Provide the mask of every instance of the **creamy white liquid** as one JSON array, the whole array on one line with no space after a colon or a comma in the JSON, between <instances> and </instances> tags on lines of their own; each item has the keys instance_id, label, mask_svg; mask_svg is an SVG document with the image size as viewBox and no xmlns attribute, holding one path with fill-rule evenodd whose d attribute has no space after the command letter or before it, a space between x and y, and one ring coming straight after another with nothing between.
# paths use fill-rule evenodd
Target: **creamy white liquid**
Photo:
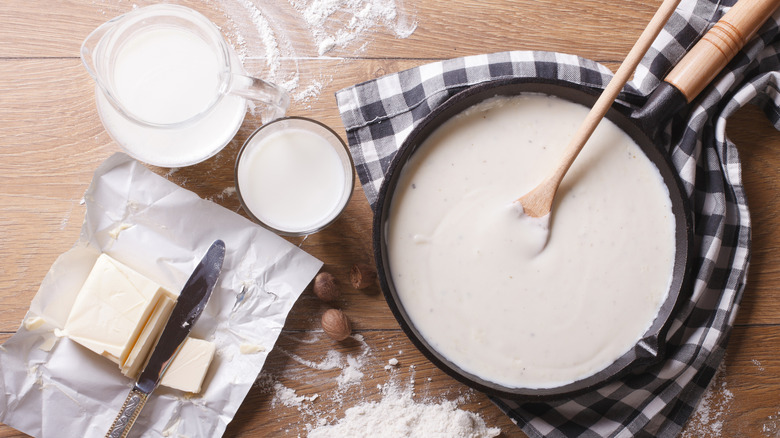
<instances>
[{"instance_id":1,"label":"creamy white liquid","mask_svg":"<svg viewBox=\"0 0 780 438\"><path fill-rule=\"evenodd\" d=\"M387 231L391 275L405 311L430 345L462 369L487 380L510 387L551 388L577 381L605 368L634 346L655 318L670 286L675 252L674 225L669 194L657 169L625 133L604 119L564 179L554 202L549 238L543 221L522 215L513 201L533 188L550 170L587 112L585 107L547 96L527 95L513 98L495 98L471 108L439 128L413 156L401 175L392 204Z\"/></svg>"},{"instance_id":2,"label":"creamy white liquid","mask_svg":"<svg viewBox=\"0 0 780 438\"><path fill-rule=\"evenodd\" d=\"M259 139L255 137L246 147L239 162L237 173L238 184L242 199L252 214L264 223L278 230L289 232L300 232L315 229L333 219L340 211L347 199L350 188L346 187L345 169L337 152L327 140L312 132L302 129L288 128Z\"/></svg>"},{"instance_id":3,"label":"creamy white liquid","mask_svg":"<svg viewBox=\"0 0 780 438\"><path fill-rule=\"evenodd\" d=\"M226 95L202 118L187 122L210 108L220 94L219 86L226 71L213 47L186 29L167 27L160 27L141 31L129 39L117 52L113 68L113 92L117 100L135 117L148 123L164 125L185 122L184 126L157 128L135 123L126 118L110 105L101 91L97 92L99 112L106 128L113 138L134 156L144 161L161 166L176 166L192 164L211 156L231 140L242 123L246 110L246 100L240 96Z\"/></svg>"}]
</instances>

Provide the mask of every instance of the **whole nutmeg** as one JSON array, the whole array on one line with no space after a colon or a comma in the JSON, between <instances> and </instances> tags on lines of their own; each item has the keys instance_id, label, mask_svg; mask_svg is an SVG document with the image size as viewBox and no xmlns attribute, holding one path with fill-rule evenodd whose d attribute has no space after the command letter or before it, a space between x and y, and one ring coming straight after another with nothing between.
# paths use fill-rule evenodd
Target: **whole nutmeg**
<instances>
[{"instance_id":1,"label":"whole nutmeg","mask_svg":"<svg viewBox=\"0 0 780 438\"><path fill-rule=\"evenodd\" d=\"M354 264L351 269L350 274L350 282L355 289L364 289L374 284L377 279L377 273L373 266L368 264Z\"/></svg>"},{"instance_id":2,"label":"whole nutmeg","mask_svg":"<svg viewBox=\"0 0 780 438\"><path fill-rule=\"evenodd\" d=\"M332 301L339 297L340 293L335 277L331 274L327 272L320 272L315 278L313 288L314 294L320 299L327 302Z\"/></svg>"},{"instance_id":3,"label":"whole nutmeg","mask_svg":"<svg viewBox=\"0 0 780 438\"><path fill-rule=\"evenodd\" d=\"M328 309L322 314L321 324L323 329L326 334L335 340L342 341L351 335L351 325L349 320L341 310L335 309Z\"/></svg>"}]
</instances>

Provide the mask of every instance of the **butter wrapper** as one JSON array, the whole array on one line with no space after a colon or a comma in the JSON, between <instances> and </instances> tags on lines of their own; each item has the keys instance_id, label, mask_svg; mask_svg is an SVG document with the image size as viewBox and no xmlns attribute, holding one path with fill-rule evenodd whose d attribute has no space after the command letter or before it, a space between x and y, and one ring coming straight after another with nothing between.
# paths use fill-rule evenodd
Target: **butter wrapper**
<instances>
[{"instance_id":1,"label":"butter wrapper","mask_svg":"<svg viewBox=\"0 0 780 438\"><path fill-rule=\"evenodd\" d=\"M205 200L158 175L121 152L110 157L99 167L85 196L86 214L79 241L53 264L42 283L18 332L0 347L0 421L35 437L104 437L133 383L115 364L68 339L61 333L76 297L99 253L106 253L170 290L179 291L212 241L222 238L227 249L223 270L207 307L192 331L192 336L216 343L216 353L199 394L187 394L160 386L152 395L133 428L133 436L156 437L221 437L256 379L280 333L290 309L323 263L275 234L222 207Z\"/></svg>"}]
</instances>

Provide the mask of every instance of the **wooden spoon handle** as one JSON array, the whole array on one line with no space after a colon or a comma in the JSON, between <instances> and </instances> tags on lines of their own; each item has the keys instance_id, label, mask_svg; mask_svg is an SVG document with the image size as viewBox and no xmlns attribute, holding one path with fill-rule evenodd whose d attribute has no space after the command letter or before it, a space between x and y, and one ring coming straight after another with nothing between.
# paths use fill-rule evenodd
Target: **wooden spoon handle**
<instances>
[{"instance_id":1,"label":"wooden spoon handle","mask_svg":"<svg viewBox=\"0 0 780 438\"><path fill-rule=\"evenodd\" d=\"M517 200L523 208L524 213L532 217L543 217L551 211L553 200L561 181L581 150L609 109L619 93L634 71L639 63L678 5L681 0L665 0L663 2L634 45L612 79L599 97L574 135L564 150L558 165L548 177L532 190Z\"/></svg>"},{"instance_id":2,"label":"wooden spoon handle","mask_svg":"<svg viewBox=\"0 0 780 438\"><path fill-rule=\"evenodd\" d=\"M666 77L665 81L676 87L685 97L689 103L705 88L757 31L780 5L780 0L740 0L714 25L684 57Z\"/></svg>"},{"instance_id":3,"label":"wooden spoon handle","mask_svg":"<svg viewBox=\"0 0 780 438\"><path fill-rule=\"evenodd\" d=\"M681 0L665 0L661 5L632 48L612 79L597 100L565 149L558 166L543 183L533 191L545 192L539 196L548 198L549 205L540 206L541 209L526 204L536 201L520 199L521 203L526 211L532 216L539 217L550 211L553 196L566 173L585 144L609 109L619 93L632 75L637 66L678 5ZM542 213L536 213L535 211L547 210Z\"/></svg>"}]
</instances>

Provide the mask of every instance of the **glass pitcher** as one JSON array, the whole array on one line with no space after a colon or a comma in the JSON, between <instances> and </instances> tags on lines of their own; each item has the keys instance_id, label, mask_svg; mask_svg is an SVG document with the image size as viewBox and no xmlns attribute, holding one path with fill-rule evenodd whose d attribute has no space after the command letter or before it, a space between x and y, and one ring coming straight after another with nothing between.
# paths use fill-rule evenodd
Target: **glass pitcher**
<instances>
[{"instance_id":1,"label":"glass pitcher","mask_svg":"<svg viewBox=\"0 0 780 438\"><path fill-rule=\"evenodd\" d=\"M289 104L289 95L276 85L246 75L240 61L217 27L203 15L189 8L177 5L161 4L137 9L101 25L86 38L81 49L81 58L88 72L96 81L96 103L101 120L108 133L128 154L144 162L161 167L181 167L204 161L219 152L235 136L245 117L248 99L258 104L264 123L283 116Z\"/></svg>"}]
</instances>

